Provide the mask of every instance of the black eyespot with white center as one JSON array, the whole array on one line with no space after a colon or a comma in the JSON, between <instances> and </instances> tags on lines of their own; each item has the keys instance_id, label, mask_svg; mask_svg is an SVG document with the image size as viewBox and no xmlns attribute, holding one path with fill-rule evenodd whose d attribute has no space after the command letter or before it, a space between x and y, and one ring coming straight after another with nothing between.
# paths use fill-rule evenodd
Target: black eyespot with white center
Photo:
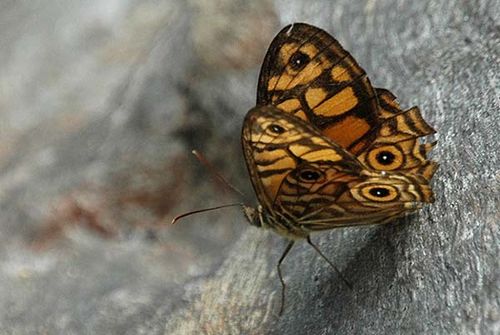
<instances>
[{"instance_id":1,"label":"black eyespot with white center","mask_svg":"<svg viewBox=\"0 0 500 335\"><path fill-rule=\"evenodd\" d=\"M371 195L378 198L384 198L390 195L390 190L386 189L388 188L378 187L374 187L369 190L370 195Z\"/></svg>"},{"instance_id":2,"label":"black eyespot with white center","mask_svg":"<svg viewBox=\"0 0 500 335\"><path fill-rule=\"evenodd\" d=\"M291 56L290 61L290 65L293 70L297 71L302 69L311 61L310 56L300 51L297 51Z\"/></svg>"},{"instance_id":3,"label":"black eyespot with white center","mask_svg":"<svg viewBox=\"0 0 500 335\"><path fill-rule=\"evenodd\" d=\"M319 181L323 176L322 173L313 169L304 169L300 171L298 175L298 179L303 182L309 182L307 183L315 182Z\"/></svg>"},{"instance_id":4,"label":"black eyespot with white center","mask_svg":"<svg viewBox=\"0 0 500 335\"><path fill-rule=\"evenodd\" d=\"M389 165L393 163L396 157L395 156L392 152L383 150L385 151L380 151L376 156L377 162L382 165Z\"/></svg>"},{"instance_id":5,"label":"black eyespot with white center","mask_svg":"<svg viewBox=\"0 0 500 335\"><path fill-rule=\"evenodd\" d=\"M285 132L285 128L277 124L272 124L268 126L268 130L273 133L276 134L281 134Z\"/></svg>"}]
</instances>

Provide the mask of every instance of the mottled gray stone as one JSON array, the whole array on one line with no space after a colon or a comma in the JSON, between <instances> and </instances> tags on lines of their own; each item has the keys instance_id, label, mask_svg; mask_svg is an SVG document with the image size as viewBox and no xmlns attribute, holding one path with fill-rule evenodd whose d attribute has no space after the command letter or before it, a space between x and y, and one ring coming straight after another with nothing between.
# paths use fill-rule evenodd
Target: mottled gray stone
<instances>
[{"instance_id":1,"label":"mottled gray stone","mask_svg":"<svg viewBox=\"0 0 500 335\"><path fill-rule=\"evenodd\" d=\"M411 1L407 0L327 1L139 1L113 2L72 0L63 2L5 2L0 5L0 121L0 334L492 334L500 332L499 154L500 60L500 1ZM285 315L278 317L280 287L274 267L286 243L273 233L248 226L238 209L190 217L173 227L166 225L174 214L191 209L236 201L211 182L208 172L189 156L190 149L199 149L216 165L219 171L246 193L246 201L255 202L240 151L239 134L243 116L254 103L259 64L273 35L284 25L296 21L313 23L334 34L366 70L374 86L389 88L405 107L419 105L427 121L438 130L433 157L441 164L433 183L437 201L418 213L387 226L344 229L318 234L312 237L355 287L349 291L335 272L304 243L294 247L283 267L288 285ZM84 214L75 214L75 204Z\"/></svg>"}]
</instances>

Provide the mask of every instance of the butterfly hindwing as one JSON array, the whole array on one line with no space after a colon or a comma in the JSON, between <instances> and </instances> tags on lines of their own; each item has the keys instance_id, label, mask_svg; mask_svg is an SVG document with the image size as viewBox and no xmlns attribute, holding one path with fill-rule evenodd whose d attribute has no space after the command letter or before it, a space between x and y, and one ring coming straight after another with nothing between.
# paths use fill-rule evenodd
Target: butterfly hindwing
<instances>
[{"instance_id":1,"label":"butterfly hindwing","mask_svg":"<svg viewBox=\"0 0 500 335\"><path fill-rule=\"evenodd\" d=\"M430 180L437 168L437 163L427 159L427 155L436 142L421 144L418 138L436 133L435 131L423 118L418 107L414 107L404 111L400 107L395 98L389 91L382 89L376 89L380 106L380 117L381 121L379 126L373 130L376 135L373 141L365 150L358 154L358 159L370 167L376 170L387 171L395 171L415 174L420 175Z\"/></svg>"},{"instance_id":2,"label":"butterfly hindwing","mask_svg":"<svg viewBox=\"0 0 500 335\"><path fill-rule=\"evenodd\" d=\"M271 106L256 107L248 113L244 123L242 139L246 161L260 202L270 213L278 213L289 218L306 230L326 229L341 226L360 224L379 223L390 217L398 216L419 207L419 203L432 201L432 194L426 180L400 174L369 171L351 154L324 136L308 123Z\"/></svg>"}]
</instances>

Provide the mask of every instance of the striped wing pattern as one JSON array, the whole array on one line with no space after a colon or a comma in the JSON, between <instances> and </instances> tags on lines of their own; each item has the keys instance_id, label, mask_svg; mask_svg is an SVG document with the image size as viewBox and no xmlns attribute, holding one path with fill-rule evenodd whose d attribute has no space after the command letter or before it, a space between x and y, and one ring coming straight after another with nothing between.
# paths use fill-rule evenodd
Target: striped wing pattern
<instances>
[{"instance_id":1,"label":"striped wing pattern","mask_svg":"<svg viewBox=\"0 0 500 335\"><path fill-rule=\"evenodd\" d=\"M432 193L425 178L406 174L369 170L353 155L326 137L305 121L287 114L272 106L254 108L246 116L242 136L245 157L260 204L264 207L268 224L283 235L301 236L315 230L330 229L336 227L380 223L421 207L422 202L432 202Z\"/></svg>"}]
</instances>

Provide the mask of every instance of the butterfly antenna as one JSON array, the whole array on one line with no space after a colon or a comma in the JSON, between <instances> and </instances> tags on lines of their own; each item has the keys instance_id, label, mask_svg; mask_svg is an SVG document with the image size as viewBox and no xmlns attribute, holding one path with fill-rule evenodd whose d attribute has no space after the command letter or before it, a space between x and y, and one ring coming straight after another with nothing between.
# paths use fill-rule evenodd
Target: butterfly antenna
<instances>
[{"instance_id":1,"label":"butterfly antenna","mask_svg":"<svg viewBox=\"0 0 500 335\"><path fill-rule=\"evenodd\" d=\"M196 150L192 150L192 154L208 169L212 176L213 177L220 182L228 189L238 194L244 198L244 194L238 189L223 177L214 167L201 153Z\"/></svg>"},{"instance_id":2,"label":"butterfly antenna","mask_svg":"<svg viewBox=\"0 0 500 335\"><path fill-rule=\"evenodd\" d=\"M174 224L182 218L193 215L194 214L216 210L228 207L239 206L245 206L241 203L232 203L234 204L229 204L213 207L196 210L188 212L178 215L172 219L171 224Z\"/></svg>"}]
</instances>

